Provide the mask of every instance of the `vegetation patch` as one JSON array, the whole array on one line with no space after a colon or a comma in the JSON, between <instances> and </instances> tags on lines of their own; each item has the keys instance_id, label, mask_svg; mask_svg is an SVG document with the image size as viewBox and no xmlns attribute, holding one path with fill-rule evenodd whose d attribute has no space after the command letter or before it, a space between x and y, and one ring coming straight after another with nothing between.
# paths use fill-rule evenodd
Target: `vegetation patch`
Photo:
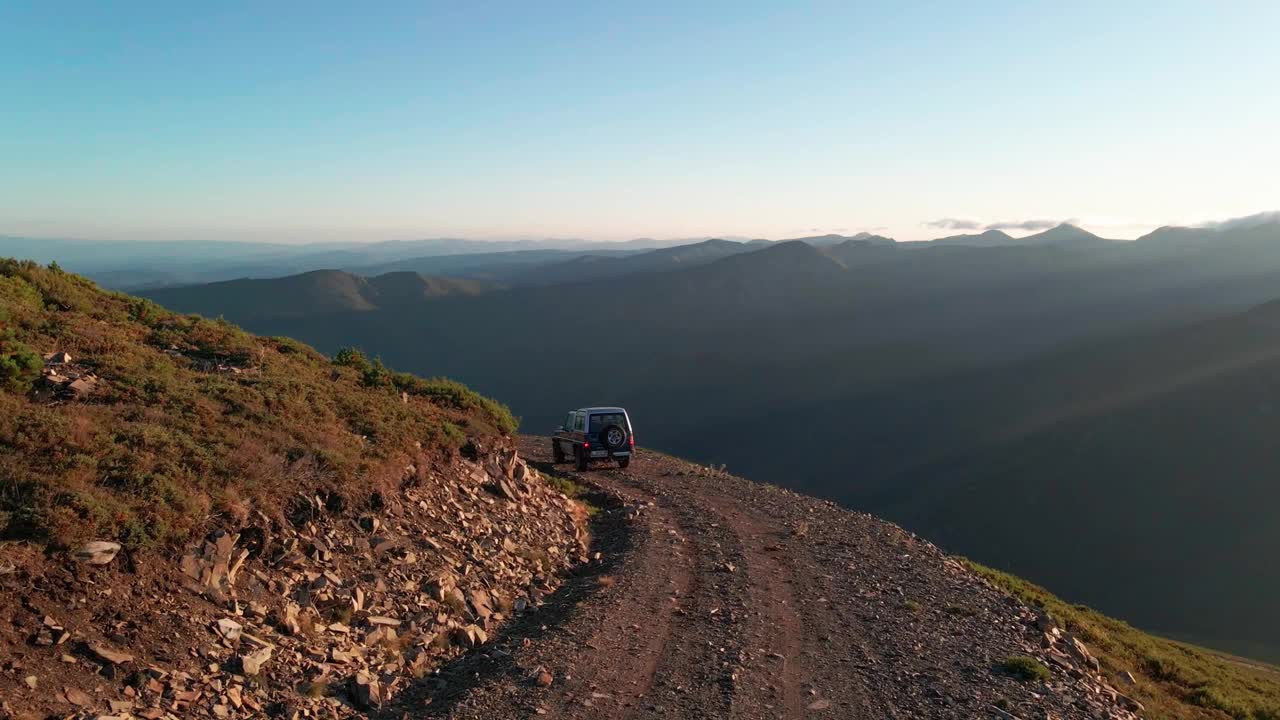
<instances>
[{"instance_id":1,"label":"vegetation patch","mask_svg":"<svg viewBox=\"0 0 1280 720\"><path fill-rule=\"evenodd\" d=\"M969 562L969 567L1002 589L1026 603L1042 609L1084 642L1101 663L1103 671L1113 686L1144 703L1150 717L1186 719L1280 720L1280 669L1260 662L1235 657L1148 634L1082 605L1069 604L1040 587L1015 576ZM1126 682L1125 673L1131 674L1137 682L1132 685Z\"/></svg>"},{"instance_id":2,"label":"vegetation patch","mask_svg":"<svg viewBox=\"0 0 1280 720\"><path fill-rule=\"evenodd\" d=\"M450 380L424 380L391 370L351 349L331 359L292 339L256 337L223 320L171 313L152 302L102 290L82 277L29 262L0 260L0 538L33 540L61 548L90 538L118 540L132 547L168 547L183 543L225 515L242 515L252 508L270 512L300 493L364 499L375 489L398 480L415 453L456 453L468 440L513 433L518 424L507 408ZM45 354L68 352L77 368L97 378L93 393L75 398L42 396Z\"/></svg>"},{"instance_id":3,"label":"vegetation patch","mask_svg":"<svg viewBox=\"0 0 1280 720\"><path fill-rule=\"evenodd\" d=\"M1001 670L1023 681L1044 681L1049 679L1051 675L1049 670L1039 661L1033 657L1021 655L1007 657L1000 665Z\"/></svg>"},{"instance_id":4,"label":"vegetation patch","mask_svg":"<svg viewBox=\"0 0 1280 720\"><path fill-rule=\"evenodd\" d=\"M578 504L585 513L585 519L593 518L601 511L600 507L592 502L588 497L590 489L565 476L542 474L543 478L553 487Z\"/></svg>"}]
</instances>

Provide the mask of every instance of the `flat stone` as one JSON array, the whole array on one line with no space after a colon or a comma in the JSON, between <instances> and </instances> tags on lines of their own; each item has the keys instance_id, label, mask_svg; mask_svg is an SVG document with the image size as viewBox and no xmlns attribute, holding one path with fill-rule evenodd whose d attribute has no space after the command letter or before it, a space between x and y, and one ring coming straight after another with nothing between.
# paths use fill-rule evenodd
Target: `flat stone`
<instances>
[{"instance_id":1,"label":"flat stone","mask_svg":"<svg viewBox=\"0 0 1280 720\"><path fill-rule=\"evenodd\" d=\"M118 543L107 541L93 541L82 546L75 552L75 558L79 561L94 565L106 565L116 557L122 546Z\"/></svg>"},{"instance_id":2,"label":"flat stone","mask_svg":"<svg viewBox=\"0 0 1280 720\"><path fill-rule=\"evenodd\" d=\"M215 627L216 632L228 641L233 642L239 639L242 633L242 626L235 621L227 618L217 620Z\"/></svg>"},{"instance_id":3,"label":"flat stone","mask_svg":"<svg viewBox=\"0 0 1280 720\"><path fill-rule=\"evenodd\" d=\"M105 646L98 644L90 644L89 649L97 658L115 665L119 665L133 662L133 656L129 654L113 650Z\"/></svg>"},{"instance_id":4,"label":"flat stone","mask_svg":"<svg viewBox=\"0 0 1280 720\"><path fill-rule=\"evenodd\" d=\"M64 688L64 696L69 703L81 707L89 707L93 705L93 698L86 693L76 688Z\"/></svg>"}]
</instances>

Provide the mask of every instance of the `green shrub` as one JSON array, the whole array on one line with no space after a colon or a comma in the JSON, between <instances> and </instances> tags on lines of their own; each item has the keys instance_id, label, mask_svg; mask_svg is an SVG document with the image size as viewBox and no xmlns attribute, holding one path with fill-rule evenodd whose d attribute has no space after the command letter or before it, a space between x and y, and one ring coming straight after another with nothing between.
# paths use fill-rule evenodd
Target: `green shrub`
<instances>
[{"instance_id":1,"label":"green shrub","mask_svg":"<svg viewBox=\"0 0 1280 720\"><path fill-rule=\"evenodd\" d=\"M351 368L362 374L370 369L371 365L363 352L358 349L350 347L343 347L335 355L333 359L333 363L340 366Z\"/></svg>"},{"instance_id":2,"label":"green shrub","mask_svg":"<svg viewBox=\"0 0 1280 720\"><path fill-rule=\"evenodd\" d=\"M1007 657L999 666L1005 672L1023 681L1041 681L1048 680L1051 675L1047 667L1033 657L1021 655Z\"/></svg>"},{"instance_id":3,"label":"green shrub","mask_svg":"<svg viewBox=\"0 0 1280 720\"><path fill-rule=\"evenodd\" d=\"M39 376L44 363L41 355L25 344L14 340L11 331L2 331L0 335L0 386L13 390L22 391L28 389Z\"/></svg>"},{"instance_id":4,"label":"green shrub","mask_svg":"<svg viewBox=\"0 0 1280 720\"><path fill-rule=\"evenodd\" d=\"M391 376L391 383L398 389L412 395L421 397L438 406L463 411L480 410L490 419L496 429L505 434L512 434L518 429L519 423L506 405L481 395L461 383L444 378L434 378L425 380L406 373L396 373Z\"/></svg>"}]
</instances>

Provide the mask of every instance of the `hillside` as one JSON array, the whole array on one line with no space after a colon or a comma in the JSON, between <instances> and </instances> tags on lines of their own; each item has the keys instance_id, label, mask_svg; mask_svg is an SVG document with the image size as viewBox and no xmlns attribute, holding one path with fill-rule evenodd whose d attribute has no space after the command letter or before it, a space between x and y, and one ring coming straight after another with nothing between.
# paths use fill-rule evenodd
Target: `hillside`
<instances>
[{"instance_id":1,"label":"hillside","mask_svg":"<svg viewBox=\"0 0 1280 720\"><path fill-rule=\"evenodd\" d=\"M1268 599L1280 592L1280 572L1267 558L1266 548L1280 546L1280 529L1255 519L1256 508L1272 506L1280 497L1273 481L1280 459L1272 438L1280 428L1276 379L1280 372L1280 304L1274 302L1240 314L1164 332L1084 344L988 372L970 374L893 397L892 402L919 403L947 443L934 443L930 454L916 453L919 464L890 477L877 487L845 490L841 499L889 516L956 550L1016 572L1148 627L1203 644L1262 659L1280 660L1280 625L1268 611ZM1065 543L1012 544L979 528L992 522L1012 535L1069 538ZM1151 596L1177 596L1179 602L1149 603ZM1070 561L1081 554L1094 558L1086 567Z\"/></svg>"},{"instance_id":2,"label":"hillside","mask_svg":"<svg viewBox=\"0 0 1280 720\"><path fill-rule=\"evenodd\" d=\"M0 717L117 715L238 717L332 711L338 699L355 709L380 704L436 666L487 640L512 615L540 604L561 583L563 570L586 560L585 509L524 464L509 443L517 423L505 407L450 381L415 379L348 350L332 360L291 339L254 337L225 322L169 313L149 301L102 292L80 277L28 263L0 260L0 605L7 609L0 630Z\"/></svg>"},{"instance_id":3,"label":"hillside","mask_svg":"<svg viewBox=\"0 0 1280 720\"><path fill-rule=\"evenodd\" d=\"M511 279L511 285L543 285L595 281L638 273L659 272L698 266L726 257L757 249L735 241L712 239L698 243L658 249L622 256L615 254L594 254L584 255L562 262L531 269Z\"/></svg>"},{"instance_id":4,"label":"hillside","mask_svg":"<svg viewBox=\"0 0 1280 720\"><path fill-rule=\"evenodd\" d=\"M451 295L475 295L493 289L495 285L483 280L428 276L406 271L367 277L334 270L319 270L278 279L240 279L199 286L159 289L148 291L148 296L161 303L184 308L191 312L214 316L240 317L247 315L276 318L308 316L318 314L371 311L379 309L392 310Z\"/></svg>"}]
</instances>

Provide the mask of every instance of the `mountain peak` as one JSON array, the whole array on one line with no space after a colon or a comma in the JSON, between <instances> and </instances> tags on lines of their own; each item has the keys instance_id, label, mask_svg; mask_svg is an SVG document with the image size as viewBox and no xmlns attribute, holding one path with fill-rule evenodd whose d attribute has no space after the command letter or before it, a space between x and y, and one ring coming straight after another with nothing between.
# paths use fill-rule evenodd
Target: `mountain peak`
<instances>
[{"instance_id":1,"label":"mountain peak","mask_svg":"<svg viewBox=\"0 0 1280 720\"><path fill-rule=\"evenodd\" d=\"M1061 245L1098 244L1111 242L1068 222L1063 222L1050 229L1021 238L1018 242L1022 244L1033 245Z\"/></svg>"}]
</instances>

